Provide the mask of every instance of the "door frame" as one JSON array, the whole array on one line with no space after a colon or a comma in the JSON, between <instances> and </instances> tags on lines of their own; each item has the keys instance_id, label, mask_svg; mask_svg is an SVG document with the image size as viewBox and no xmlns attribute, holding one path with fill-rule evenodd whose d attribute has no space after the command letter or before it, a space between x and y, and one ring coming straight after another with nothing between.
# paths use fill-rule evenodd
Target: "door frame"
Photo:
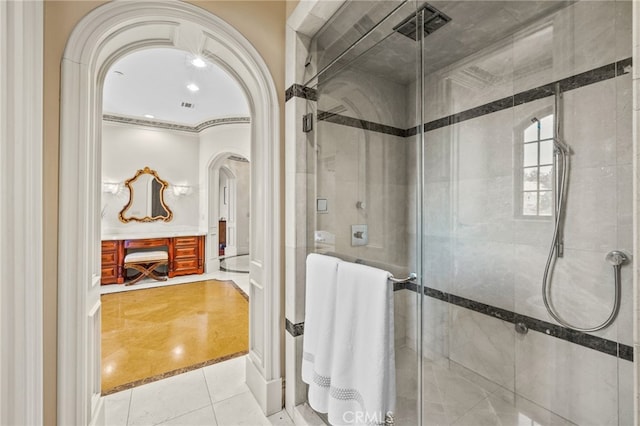
<instances>
[{"instance_id":1,"label":"door frame","mask_svg":"<svg viewBox=\"0 0 640 426\"><path fill-rule=\"evenodd\" d=\"M244 36L224 21L199 7L177 1L145 1L141 2L110 2L93 10L78 23L68 40L62 61L61 93L58 282L58 424L90 424L102 422L104 402L100 395L100 222L102 85L108 68L122 56L137 50L153 47L173 47L202 54L228 71L243 88L251 110L251 184L260 189L251 199L250 320L249 353L246 366L246 382L266 414L277 412L282 406L281 341L280 147L280 108L274 81L262 57Z\"/></svg>"}]
</instances>

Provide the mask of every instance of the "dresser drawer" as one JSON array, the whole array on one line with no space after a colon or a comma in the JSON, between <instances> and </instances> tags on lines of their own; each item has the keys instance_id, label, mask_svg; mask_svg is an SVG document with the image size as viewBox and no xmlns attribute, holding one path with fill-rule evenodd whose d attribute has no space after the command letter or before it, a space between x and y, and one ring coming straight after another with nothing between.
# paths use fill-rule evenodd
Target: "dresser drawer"
<instances>
[{"instance_id":1,"label":"dresser drawer","mask_svg":"<svg viewBox=\"0 0 640 426\"><path fill-rule=\"evenodd\" d=\"M197 246L190 246L184 247L175 247L174 251L174 255L176 259L190 258L195 259L198 257L198 250Z\"/></svg>"},{"instance_id":2,"label":"dresser drawer","mask_svg":"<svg viewBox=\"0 0 640 426\"><path fill-rule=\"evenodd\" d=\"M164 238L152 238L154 239L132 240L125 240L124 247L128 249L131 248L146 248L157 247L168 246L168 239Z\"/></svg>"},{"instance_id":3,"label":"dresser drawer","mask_svg":"<svg viewBox=\"0 0 640 426\"><path fill-rule=\"evenodd\" d=\"M103 251L101 255L101 260L102 266L113 265L117 264L117 253L116 251L112 251L108 252Z\"/></svg>"},{"instance_id":4,"label":"dresser drawer","mask_svg":"<svg viewBox=\"0 0 640 426\"><path fill-rule=\"evenodd\" d=\"M195 236L191 236L193 237L175 237L174 240L174 244L176 247L181 246L193 246L197 245L199 237Z\"/></svg>"},{"instance_id":5,"label":"dresser drawer","mask_svg":"<svg viewBox=\"0 0 640 426\"><path fill-rule=\"evenodd\" d=\"M101 248L103 252L105 251L116 250L117 248L118 241L102 241L101 244Z\"/></svg>"},{"instance_id":6,"label":"dresser drawer","mask_svg":"<svg viewBox=\"0 0 640 426\"><path fill-rule=\"evenodd\" d=\"M101 270L101 284L105 284L116 283L117 281L117 273L118 267L119 266L116 265L109 267L103 267Z\"/></svg>"},{"instance_id":7,"label":"dresser drawer","mask_svg":"<svg viewBox=\"0 0 640 426\"><path fill-rule=\"evenodd\" d=\"M176 274L187 273L197 273L198 269L198 259L185 259L181 260L174 260L174 271Z\"/></svg>"}]
</instances>

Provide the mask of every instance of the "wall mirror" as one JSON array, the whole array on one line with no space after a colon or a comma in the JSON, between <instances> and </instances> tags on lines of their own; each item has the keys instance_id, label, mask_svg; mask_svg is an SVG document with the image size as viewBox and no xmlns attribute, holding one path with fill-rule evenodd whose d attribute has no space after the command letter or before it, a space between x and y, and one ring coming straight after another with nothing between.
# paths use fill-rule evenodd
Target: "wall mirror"
<instances>
[{"instance_id":1,"label":"wall mirror","mask_svg":"<svg viewBox=\"0 0 640 426\"><path fill-rule=\"evenodd\" d=\"M149 222L161 220L167 222L172 219L173 213L167 206L164 199L164 191L168 187L168 183L160 178L155 171L147 167L143 169L138 170L132 178L125 181L125 185L129 190L129 201L119 213L119 217L120 221L127 223L131 221L144 222Z\"/></svg>"}]
</instances>

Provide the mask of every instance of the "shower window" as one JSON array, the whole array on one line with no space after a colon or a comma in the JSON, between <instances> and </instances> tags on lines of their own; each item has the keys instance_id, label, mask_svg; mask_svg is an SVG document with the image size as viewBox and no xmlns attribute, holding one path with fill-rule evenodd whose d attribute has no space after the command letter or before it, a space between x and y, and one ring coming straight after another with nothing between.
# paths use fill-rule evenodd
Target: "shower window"
<instances>
[{"instance_id":1,"label":"shower window","mask_svg":"<svg viewBox=\"0 0 640 426\"><path fill-rule=\"evenodd\" d=\"M524 129L521 159L522 163L520 215L525 218L540 217L551 217L553 206L553 115L551 114L539 119L534 119L532 124Z\"/></svg>"}]
</instances>

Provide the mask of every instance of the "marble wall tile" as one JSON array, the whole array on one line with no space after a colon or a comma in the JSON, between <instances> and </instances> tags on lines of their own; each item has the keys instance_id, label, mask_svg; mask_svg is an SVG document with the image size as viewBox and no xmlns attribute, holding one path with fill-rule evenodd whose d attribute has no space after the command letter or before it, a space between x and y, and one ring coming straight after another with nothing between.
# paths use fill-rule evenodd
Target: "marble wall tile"
<instances>
[{"instance_id":1,"label":"marble wall tile","mask_svg":"<svg viewBox=\"0 0 640 426\"><path fill-rule=\"evenodd\" d=\"M535 219L526 219L516 218L514 221L514 242L517 244L524 244L543 248L548 251L553 236L554 224L553 218L539 220Z\"/></svg>"},{"instance_id":2,"label":"marble wall tile","mask_svg":"<svg viewBox=\"0 0 640 426\"><path fill-rule=\"evenodd\" d=\"M424 201L422 215L423 232L428 236L448 237L452 236L453 230L453 204L451 182L436 182L434 183L425 183L423 197Z\"/></svg>"},{"instance_id":3,"label":"marble wall tile","mask_svg":"<svg viewBox=\"0 0 640 426\"><path fill-rule=\"evenodd\" d=\"M450 112L455 113L464 111L513 94L513 45L510 38L501 42L495 43L491 47L461 61L446 72L444 76L448 82L448 87L450 98Z\"/></svg>"},{"instance_id":4,"label":"marble wall tile","mask_svg":"<svg viewBox=\"0 0 640 426\"><path fill-rule=\"evenodd\" d=\"M404 347L406 343L406 324L408 320L413 320L413 318L407 318L406 313L406 298L400 293L408 291L406 290L394 291L394 328L395 344L396 348Z\"/></svg>"},{"instance_id":5,"label":"marble wall tile","mask_svg":"<svg viewBox=\"0 0 640 426\"><path fill-rule=\"evenodd\" d=\"M453 275L454 258L453 245L452 239L445 237L426 236L424 240L423 249L423 260L422 264L424 285L447 293L451 291Z\"/></svg>"},{"instance_id":6,"label":"marble wall tile","mask_svg":"<svg viewBox=\"0 0 640 426\"><path fill-rule=\"evenodd\" d=\"M615 248L631 253L633 245L633 165L624 165L618 166L616 175L617 179L617 244Z\"/></svg>"},{"instance_id":7,"label":"marble wall tile","mask_svg":"<svg viewBox=\"0 0 640 426\"><path fill-rule=\"evenodd\" d=\"M554 80L583 72L615 61L616 50L610 47L616 46L615 18L616 12L616 2L602 1L588 1L586 2L577 2L573 5L561 10L554 18Z\"/></svg>"},{"instance_id":8,"label":"marble wall tile","mask_svg":"<svg viewBox=\"0 0 640 426\"><path fill-rule=\"evenodd\" d=\"M453 279L451 293L476 301L508 310L513 312L514 302L514 264L515 256L513 244L508 243L457 239L454 243L454 260Z\"/></svg>"},{"instance_id":9,"label":"marble wall tile","mask_svg":"<svg viewBox=\"0 0 640 426\"><path fill-rule=\"evenodd\" d=\"M515 332L512 324L453 305L450 308L450 358L461 365L510 390L514 390Z\"/></svg>"},{"instance_id":10,"label":"marble wall tile","mask_svg":"<svg viewBox=\"0 0 640 426\"><path fill-rule=\"evenodd\" d=\"M565 248L573 249L607 251L616 246L617 234L616 230L617 220L617 183L615 167L576 168L570 170L564 225L564 240Z\"/></svg>"},{"instance_id":11,"label":"marble wall tile","mask_svg":"<svg viewBox=\"0 0 640 426\"><path fill-rule=\"evenodd\" d=\"M527 335L516 335L516 393L573 422L582 425L618 425L618 404L617 393L618 385L617 358L536 332L529 332Z\"/></svg>"},{"instance_id":12,"label":"marble wall tile","mask_svg":"<svg viewBox=\"0 0 640 426\"><path fill-rule=\"evenodd\" d=\"M318 109L389 126L405 129L407 127L406 108L410 101L404 97L406 93L403 86L397 83L368 74L353 68L343 70L334 77L318 86Z\"/></svg>"},{"instance_id":13,"label":"marble wall tile","mask_svg":"<svg viewBox=\"0 0 640 426\"><path fill-rule=\"evenodd\" d=\"M454 201L455 217L453 225L456 238L501 242L512 242L514 234L514 199L513 180L512 176L501 176L497 177L459 180L455 187Z\"/></svg>"},{"instance_id":14,"label":"marble wall tile","mask_svg":"<svg viewBox=\"0 0 640 426\"><path fill-rule=\"evenodd\" d=\"M633 102L631 73L623 75L615 78L616 86L616 135L617 141L616 145L617 161L617 165L627 165L632 163L633 154L632 117Z\"/></svg>"},{"instance_id":15,"label":"marble wall tile","mask_svg":"<svg viewBox=\"0 0 640 426\"><path fill-rule=\"evenodd\" d=\"M618 415L618 425L630 425L634 424L634 384L633 363L629 361L618 359Z\"/></svg>"},{"instance_id":16,"label":"marble wall tile","mask_svg":"<svg viewBox=\"0 0 640 426\"><path fill-rule=\"evenodd\" d=\"M452 126L452 134L453 148L456 152L454 161L456 179L469 179L502 176L511 176L513 167L512 133L513 113L512 109L505 110L462 122Z\"/></svg>"},{"instance_id":17,"label":"marble wall tile","mask_svg":"<svg viewBox=\"0 0 640 426\"><path fill-rule=\"evenodd\" d=\"M616 78L603 81L563 93L562 107L563 125L562 134L563 138L572 149L571 162L572 169L611 166L616 164Z\"/></svg>"},{"instance_id":18,"label":"marble wall tile","mask_svg":"<svg viewBox=\"0 0 640 426\"><path fill-rule=\"evenodd\" d=\"M553 23L553 15L542 21L525 29L514 35L513 40L514 70L513 83L515 92L519 92L543 85L553 81L554 39L555 29Z\"/></svg>"},{"instance_id":19,"label":"marble wall tile","mask_svg":"<svg viewBox=\"0 0 640 426\"><path fill-rule=\"evenodd\" d=\"M450 332L449 321L449 304L440 300L428 297L423 297L422 302L422 312L423 324L422 333L423 357L432 361L438 362L449 357L449 336Z\"/></svg>"},{"instance_id":20,"label":"marble wall tile","mask_svg":"<svg viewBox=\"0 0 640 426\"><path fill-rule=\"evenodd\" d=\"M632 56L632 30L633 26L632 15L632 1L626 0L616 0L615 10L616 10L615 18L616 40L616 60L628 58Z\"/></svg>"},{"instance_id":21,"label":"marble wall tile","mask_svg":"<svg viewBox=\"0 0 640 426\"><path fill-rule=\"evenodd\" d=\"M425 140L424 164L425 182L436 182L449 181L452 179L453 159L452 129L449 125L432 131L425 132L424 136Z\"/></svg>"},{"instance_id":22,"label":"marble wall tile","mask_svg":"<svg viewBox=\"0 0 640 426\"><path fill-rule=\"evenodd\" d=\"M544 306L542 296L542 279L544 271L544 267L547 259L549 247L535 246L520 244L516 244L515 247L514 275L515 293L515 312L549 322L554 322L548 314Z\"/></svg>"}]
</instances>

